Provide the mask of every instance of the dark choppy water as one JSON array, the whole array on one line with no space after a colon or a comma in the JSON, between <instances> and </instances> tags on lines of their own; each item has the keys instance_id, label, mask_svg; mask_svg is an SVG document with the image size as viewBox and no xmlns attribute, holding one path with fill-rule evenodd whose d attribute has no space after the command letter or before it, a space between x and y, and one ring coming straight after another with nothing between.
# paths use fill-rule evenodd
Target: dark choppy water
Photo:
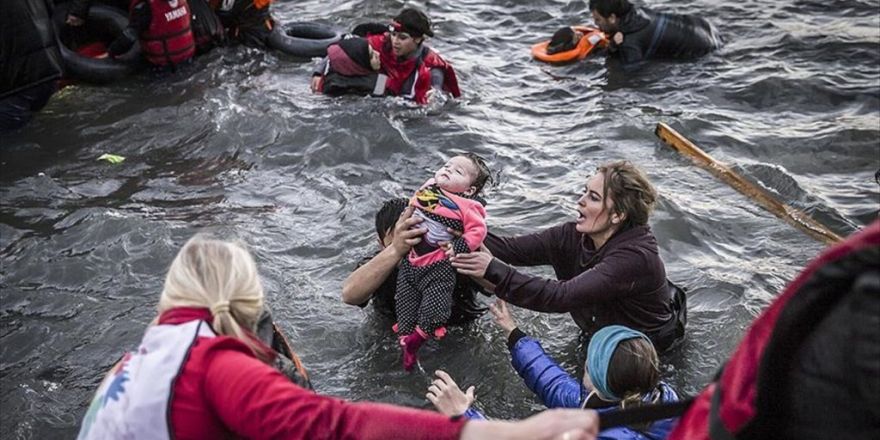
<instances>
[{"instance_id":1,"label":"dark choppy water","mask_svg":"<svg viewBox=\"0 0 880 440\"><path fill-rule=\"evenodd\" d=\"M601 162L622 158L635 161L649 173L663 196L652 222L671 278L691 288L688 341L666 359L664 376L686 394L696 393L730 352L747 324L822 247L660 144L652 133L657 121L667 121L712 154L845 235L876 218L880 197L873 175L880 165L880 7L878 0L765 2L651 1L652 6L706 15L728 39L723 51L694 63L656 63L635 76L626 76L599 58L557 69L529 60L528 45L562 26L586 18L586 2L454 0L427 4L439 36L431 43L457 66L466 95L463 101L430 111L407 109L394 102L351 98L334 100L307 93L310 63L244 48L215 50L181 73L158 79L145 76L111 87L71 87L58 94L27 129L2 140L0 346L3 437L16 438L72 437L101 374L125 348L133 348L153 315L167 265L183 241L200 229L238 236L253 245L272 304L322 393L358 400L370 399L423 407L427 379L401 373L397 348L385 321L339 301L341 282L359 256L373 249L372 214L383 199L408 193L451 152L465 148L488 157L503 174L501 185L489 195L490 226L498 233L522 233L568 220L585 177ZM479 406L495 417L521 417L541 408L511 369L500 331L487 318L453 331L441 346L428 346L422 363L427 369L444 368L465 385L476 384ZM402 7L402 2L321 0L278 3L273 10L282 21L319 20L347 27L364 19L384 19ZM540 315L516 309L523 326L571 369L576 368L576 329L566 315ZM128 157L120 166L94 160L105 151Z\"/></svg>"}]
</instances>

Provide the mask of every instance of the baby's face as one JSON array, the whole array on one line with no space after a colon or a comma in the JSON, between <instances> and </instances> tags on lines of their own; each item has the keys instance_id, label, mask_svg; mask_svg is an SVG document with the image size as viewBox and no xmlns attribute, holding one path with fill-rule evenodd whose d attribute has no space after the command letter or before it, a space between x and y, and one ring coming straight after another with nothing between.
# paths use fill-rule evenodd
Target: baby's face
<instances>
[{"instance_id":1,"label":"baby's face","mask_svg":"<svg viewBox=\"0 0 880 440\"><path fill-rule=\"evenodd\" d=\"M380 56L378 52L370 46L368 46L369 53L370 59L370 64L373 70L376 71L380 70L381 66Z\"/></svg>"},{"instance_id":2,"label":"baby's face","mask_svg":"<svg viewBox=\"0 0 880 440\"><path fill-rule=\"evenodd\" d=\"M470 193L473 189L473 185L478 175L478 169L469 158L462 156L453 157L442 167L435 173L434 178L438 186L445 190L457 193Z\"/></svg>"}]
</instances>

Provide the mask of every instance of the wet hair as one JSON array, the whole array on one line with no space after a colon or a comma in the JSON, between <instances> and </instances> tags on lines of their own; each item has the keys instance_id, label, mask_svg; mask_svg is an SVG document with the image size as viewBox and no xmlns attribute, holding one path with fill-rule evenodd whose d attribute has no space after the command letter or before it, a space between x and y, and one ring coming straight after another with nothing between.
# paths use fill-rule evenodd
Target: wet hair
<instances>
[{"instance_id":1,"label":"wet hair","mask_svg":"<svg viewBox=\"0 0 880 440\"><path fill-rule=\"evenodd\" d=\"M248 346L259 359L267 361L273 356L252 336L264 308L264 294L253 257L242 243L216 239L203 234L198 234L186 242L170 265L158 306L159 313L178 307L210 308L213 319L210 326L218 334L236 338Z\"/></svg>"},{"instance_id":2,"label":"wet hair","mask_svg":"<svg viewBox=\"0 0 880 440\"><path fill-rule=\"evenodd\" d=\"M393 228L402 213L405 209L409 202L407 198L396 198L385 201L375 216L375 222L376 232L381 242L384 239L388 231Z\"/></svg>"},{"instance_id":3,"label":"wet hair","mask_svg":"<svg viewBox=\"0 0 880 440\"><path fill-rule=\"evenodd\" d=\"M492 174L483 158L475 153L468 152L460 155L467 158L470 160L477 170L477 175L473 184L475 190L471 196L478 196L487 185L491 186L494 181Z\"/></svg>"},{"instance_id":4,"label":"wet hair","mask_svg":"<svg viewBox=\"0 0 880 440\"><path fill-rule=\"evenodd\" d=\"M633 5L627 0L589 0L589 11L595 11L604 18L610 17L611 14L615 14L619 19L631 11Z\"/></svg>"},{"instance_id":5,"label":"wet hair","mask_svg":"<svg viewBox=\"0 0 880 440\"><path fill-rule=\"evenodd\" d=\"M658 386L660 378L659 359L656 351L651 342L643 338L630 338L619 343L610 360L607 372L607 381L609 390L622 399L620 404L622 408L637 406L642 404L644 396L650 394Z\"/></svg>"},{"instance_id":6,"label":"wet hair","mask_svg":"<svg viewBox=\"0 0 880 440\"><path fill-rule=\"evenodd\" d=\"M396 30L408 33L415 38L419 38L425 36L433 37L432 25L430 20L425 13L418 9L414 8L404 8L393 20L396 25L392 25Z\"/></svg>"},{"instance_id":7,"label":"wet hair","mask_svg":"<svg viewBox=\"0 0 880 440\"><path fill-rule=\"evenodd\" d=\"M551 55L557 53L571 50L575 48L576 46L575 38L576 34L573 28L567 26L562 28L561 28L554 33L547 47L546 52Z\"/></svg>"},{"instance_id":8,"label":"wet hair","mask_svg":"<svg viewBox=\"0 0 880 440\"><path fill-rule=\"evenodd\" d=\"M613 201L612 210L619 215L625 215L625 219L620 229L628 229L632 227L647 224L650 215L657 198L657 192L646 176L643 171L628 161L618 161L601 165L596 170L604 176L603 201L610 196Z\"/></svg>"}]
</instances>

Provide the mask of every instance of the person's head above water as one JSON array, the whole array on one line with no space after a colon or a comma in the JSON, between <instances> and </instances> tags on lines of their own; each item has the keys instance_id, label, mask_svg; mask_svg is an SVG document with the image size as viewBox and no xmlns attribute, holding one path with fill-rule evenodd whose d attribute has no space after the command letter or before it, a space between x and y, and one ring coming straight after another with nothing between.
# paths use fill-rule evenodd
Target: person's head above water
<instances>
[{"instance_id":1,"label":"person's head above water","mask_svg":"<svg viewBox=\"0 0 880 440\"><path fill-rule=\"evenodd\" d=\"M583 35L582 33L575 30L571 27L566 26L560 29L554 33L547 47L547 54L552 54L569 51L575 48Z\"/></svg>"},{"instance_id":2,"label":"person's head above water","mask_svg":"<svg viewBox=\"0 0 880 440\"><path fill-rule=\"evenodd\" d=\"M615 232L641 225L646 225L658 195L653 186L641 170L628 161L616 161L599 166L596 173L587 180L584 193L578 201L577 230L594 238L610 238Z\"/></svg>"},{"instance_id":3,"label":"person's head above water","mask_svg":"<svg viewBox=\"0 0 880 440\"><path fill-rule=\"evenodd\" d=\"M649 393L657 387L660 377L658 356L650 340L642 333L624 326L614 325L602 328L593 335L588 346L584 382L587 387L592 389L605 401L622 401L624 405L641 401L643 395Z\"/></svg>"},{"instance_id":4,"label":"person's head above water","mask_svg":"<svg viewBox=\"0 0 880 440\"><path fill-rule=\"evenodd\" d=\"M468 196L475 196L479 194L487 183L491 182L491 173L484 160L480 156L473 153L466 153L452 157L448 160L445 165L436 171L434 175L435 183L441 188L451 192L464 194Z\"/></svg>"},{"instance_id":5,"label":"person's head above water","mask_svg":"<svg viewBox=\"0 0 880 440\"><path fill-rule=\"evenodd\" d=\"M364 38L356 37L344 39L335 44L329 46L327 50L330 65L334 72L347 76L357 76L366 75L377 70L381 67L379 54L369 44Z\"/></svg>"},{"instance_id":6,"label":"person's head above water","mask_svg":"<svg viewBox=\"0 0 880 440\"><path fill-rule=\"evenodd\" d=\"M632 10L632 4L627 0L590 0L589 7L595 24L604 32L608 34L618 32L620 20L628 13Z\"/></svg>"},{"instance_id":7,"label":"person's head above water","mask_svg":"<svg viewBox=\"0 0 880 440\"><path fill-rule=\"evenodd\" d=\"M241 243L216 239L202 234L197 234L185 243L170 265L158 306L159 314L177 307L208 308L213 316L211 327L216 333L237 338L250 347L258 357L265 360L267 354L249 333L255 329L264 306L264 293L253 257Z\"/></svg>"},{"instance_id":8,"label":"person's head above water","mask_svg":"<svg viewBox=\"0 0 880 440\"><path fill-rule=\"evenodd\" d=\"M389 28L392 46L396 55L400 57L408 57L419 47L424 40L425 36L433 37L432 25L428 17L420 10L413 8L404 8L393 20Z\"/></svg>"},{"instance_id":9,"label":"person's head above water","mask_svg":"<svg viewBox=\"0 0 880 440\"><path fill-rule=\"evenodd\" d=\"M396 198L385 201L375 216L375 225L377 236L382 247L387 247L391 242L393 230L401 215L408 205L410 200L404 198Z\"/></svg>"}]
</instances>

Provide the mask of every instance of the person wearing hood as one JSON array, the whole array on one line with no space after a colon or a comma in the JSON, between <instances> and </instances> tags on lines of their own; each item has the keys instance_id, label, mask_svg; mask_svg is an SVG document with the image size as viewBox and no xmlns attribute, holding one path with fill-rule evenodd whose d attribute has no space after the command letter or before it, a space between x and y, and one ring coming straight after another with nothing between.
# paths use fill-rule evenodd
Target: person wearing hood
<instances>
[{"instance_id":1,"label":"person wearing hood","mask_svg":"<svg viewBox=\"0 0 880 440\"><path fill-rule=\"evenodd\" d=\"M371 94L375 92L375 87L381 66L379 53L370 46L366 39L359 37L350 37L331 45L327 49L327 61L324 65L325 69L323 74L319 77L318 91L330 96L338 96L346 94Z\"/></svg>"},{"instance_id":2,"label":"person wearing hood","mask_svg":"<svg viewBox=\"0 0 880 440\"><path fill-rule=\"evenodd\" d=\"M601 165L595 174L587 180L583 196L577 201L577 219L537 233L503 238L489 232L481 252L458 254L450 259L460 273L471 277L495 293L497 297L515 305L540 312L569 313L588 339L601 328L611 325L624 325L647 335L659 352L665 351L684 335L686 312L684 293L666 279L665 266L658 253L657 242L648 224L650 213L657 198L657 192L642 171L629 162L621 161ZM523 273L510 265L525 266L551 265L555 272L556 280Z\"/></svg>"},{"instance_id":3,"label":"person wearing hood","mask_svg":"<svg viewBox=\"0 0 880 440\"><path fill-rule=\"evenodd\" d=\"M646 8L636 7L627 0L590 0L589 7L595 24L610 37L609 53L619 58L625 67L631 67L651 59L691 59L703 56L719 48L721 44L721 40L713 26L705 19L695 16L656 12Z\"/></svg>"},{"instance_id":4,"label":"person wearing hood","mask_svg":"<svg viewBox=\"0 0 880 440\"><path fill-rule=\"evenodd\" d=\"M434 35L430 20L422 11L414 8L405 8L393 20L385 33L368 33L365 37L371 48L379 53L381 71L373 85L374 95L393 96L400 96L420 104L426 104L435 90L446 93L456 98L461 96L455 71L452 66L435 51L424 44L425 39ZM329 61L326 57L313 72L311 90L317 94Z\"/></svg>"}]
</instances>

